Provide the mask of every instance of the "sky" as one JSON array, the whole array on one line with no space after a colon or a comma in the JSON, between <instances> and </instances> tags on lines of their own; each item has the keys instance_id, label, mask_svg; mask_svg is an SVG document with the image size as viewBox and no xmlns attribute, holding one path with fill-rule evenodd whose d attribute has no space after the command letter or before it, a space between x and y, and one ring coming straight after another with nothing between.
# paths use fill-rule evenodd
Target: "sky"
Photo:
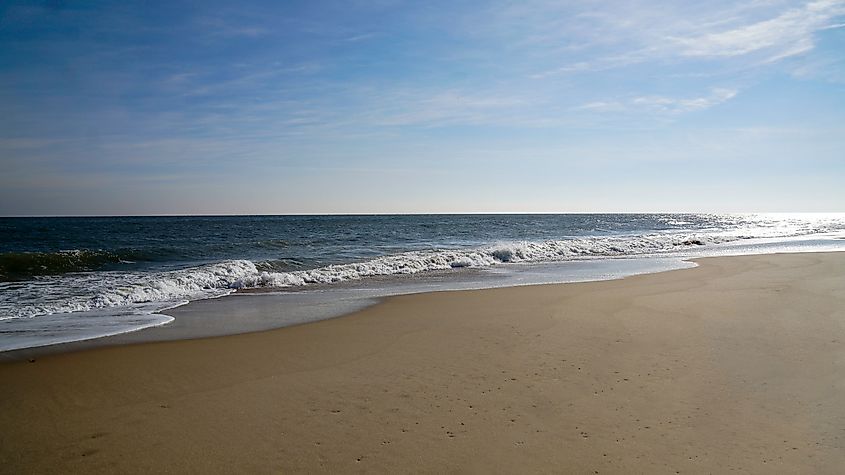
<instances>
[{"instance_id":1,"label":"sky","mask_svg":"<svg viewBox=\"0 0 845 475\"><path fill-rule=\"evenodd\" d=\"M7 0L0 5L0 215L86 215L488 212L655 212L845 211L845 0L793 1L419 1L384 0L227 2L207 1L22 2Z\"/></svg>"}]
</instances>

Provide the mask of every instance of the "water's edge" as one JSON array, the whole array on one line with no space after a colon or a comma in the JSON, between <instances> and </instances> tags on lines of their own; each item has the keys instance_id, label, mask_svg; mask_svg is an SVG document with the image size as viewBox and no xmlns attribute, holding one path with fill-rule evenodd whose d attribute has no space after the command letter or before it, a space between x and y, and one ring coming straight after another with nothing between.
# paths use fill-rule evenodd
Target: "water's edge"
<instances>
[{"instance_id":1,"label":"water's edge","mask_svg":"<svg viewBox=\"0 0 845 475\"><path fill-rule=\"evenodd\" d=\"M0 352L0 361L32 360L41 356L106 347L167 341L217 337L270 330L346 316L395 296L424 293L490 289L532 285L552 285L622 279L632 276L695 268L697 259L762 254L814 252L845 252L845 240L824 239L763 248L722 250L718 253L668 257L623 258L531 265L521 269L512 268L502 271L501 267L465 273L456 279L454 275L434 275L414 276L404 282L393 279L378 286L367 284L296 292L237 292L217 298L187 302L158 314L171 320L153 326L112 335L41 346L17 349Z\"/></svg>"},{"instance_id":2,"label":"water's edge","mask_svg":"<svg viewBox=\"0 0 845 475\"><path fill-rule=\"evenodd\" d=\"M0 251L0 352L134 332L152 326L140 334L162 333L166 339L188 318L180 305L254 289L279 295L258 300L224 299L251 308L259 301L280 301L273 315L243 317L244 309L229 309L235 317L218 324L202 318L185 334L202 336L250 331L316 320L344 313L362 299L429 290L450 290L605 279L678 267L681 259L729 253L781 252L825 245L845 234L845 215L770 215L641 214L635 215L424 216L364 217L256 217L161 219L155 218L1 220ZM206 309L213 314L222 303Z\"/></svg>"},{"instance_id":3,"label":"water's edge","mask_svg":"<svg viewBox=\"0 0 845 475\"><path fill-rule=\"evenodd\" d=\"M184 302L165 311L152 314L169 319L164 322L107 335L90 337L65 342L0 351L0 362L34 361L45 356L110 347L173 341L213 338L273 330L349 316L393 297L415 294L473 291L537 285L557 285L625 279L629 277L695 268L697 259L675 258L676 266L655 268L641 272L621 273L610 276L561 281L546 281L512 282L507 285L496 285L496 281L488 279L485 285L479 280L452 280L449 286L439 286L438 276L414 276L415 285L365 289L355 286L344 288L321 289L310 292L241 291L218 297ZM272 320L261 317L281 310L285 311L288 318ZM630 259L619 258L600 261L621 261Z\"/></svg>"}]
</instances>

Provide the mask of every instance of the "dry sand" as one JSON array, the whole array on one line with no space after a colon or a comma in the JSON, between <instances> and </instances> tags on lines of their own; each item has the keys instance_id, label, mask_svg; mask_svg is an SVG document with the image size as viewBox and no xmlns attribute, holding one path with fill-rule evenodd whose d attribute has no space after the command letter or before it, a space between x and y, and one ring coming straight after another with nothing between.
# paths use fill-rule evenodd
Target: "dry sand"
<instances>
[{"instance_id":1,"label":"dry sand","mask_svg":"<svg viewBox=\"0 0 845 475\"><path fill-rule=\"evenodd\" d=\"M348 317L266 332L197 340L132 345L41 357L36 362L0 363L0 471L10 473L39 472L424 472L723 473L734 471L761 473L841 473L845 464L845 253L752 256L704 259L698 268L603 282L398 296Z\"/></svg>"}]
</instances>

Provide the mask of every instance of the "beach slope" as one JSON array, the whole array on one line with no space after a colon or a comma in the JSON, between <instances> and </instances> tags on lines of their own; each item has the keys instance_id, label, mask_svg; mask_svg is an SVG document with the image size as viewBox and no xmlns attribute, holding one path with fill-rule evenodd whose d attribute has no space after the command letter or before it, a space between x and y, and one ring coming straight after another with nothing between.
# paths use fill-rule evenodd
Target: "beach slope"
<instances>
[{"instance_id":1,"label":"beach slope","mask_svg":"<svg viewBox=\"0 0 845 475\"><path fill-rule=\"evenodd\" d=\"M706 258L696 268L601 282L403 295L346 317L272 331L214 338L103 348L0 364L0 472L338 472L432 472L723 473L734 470L756 473L841 473L845 458L845 252Z\"/></svg>"}]
</instances>

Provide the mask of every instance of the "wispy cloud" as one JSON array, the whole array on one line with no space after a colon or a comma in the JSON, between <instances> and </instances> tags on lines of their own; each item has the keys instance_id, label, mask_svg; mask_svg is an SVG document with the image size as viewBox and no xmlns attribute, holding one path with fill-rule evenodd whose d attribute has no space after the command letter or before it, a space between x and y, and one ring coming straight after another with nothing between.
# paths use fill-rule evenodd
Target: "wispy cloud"
<instances>
[{"instance_id":1,"label":"wispy cloud","mask_svg":"<svg viewBox=\"0 0 845 475\"><path fill-rule=\"evenodd\" d=\"M762 51L768 52L768 61L774 61L806 52L814 48L814 35L816 31L837 26L828 24L834 18L845 13L845 2L838 0L823 0L809 3L800 8L790 9L773 18L725 30L692 37L669 37L669 41L677 45L682 56L697 57L728 57L739 56Z\"/></svg>"},{"instance_id":2,"label":"wispy cloud","mask_svg":"<svg viewBox=\"0 0 845 475\"><path fill-rule=\"evenodd\" d=\"M368 116L374 124L388 126L415 125L439 125L460 123L469 124L484 124L499 123L515 110L528 105L527 99L511 95L478 92L472 93L456 90L449 90L438 92L424 92L418 91L395 94L384 100L379 101L381 105Z\"/></svg>"},{"instance_id":3,"label":"wispy cloud","mask_svg":"<svg viewBox=\"0 0 845 475\"><path fill-rule=\"evenodd\" d=\"M643 96L632 99L630 103L636 107L641 107L658 112L673 113L689 112L707 109L723 103L731 99L737 95L738 90L717 88L719 89L713 89L709 95L703 97L689 98L674 98L662 96Z\"/></svg>"},{"instance_id":4,"label":"wispy cloud","mask_svg":"<svg viewBox=\"0 0 845 475\"><path fill-rule=\"evenodd\" d=\"M374 38L379 35L376 33L371 32L367 33L358 34L344 38L344 41L349 42L357 42L366 40Z\"/></svg>"},{"instance_id":5,"label":"wispy cloud","mask_svg":"<svg viewBox=\"0 0 845 475\"><path fill-rule=\"evenodd\" d=\"M647 112L671 115L690 112L705 110L723 103L735 97L738 93L736 89L718 88L713 88L707 96L687 98L672 97L657 95L638 96L620 100L596 101L577 106L573 110L582 110L598 112Z\"/></svg>"},{"instance_id":6,"label":"wispy cloud","mask_svg":"<svg viewBox=\"0 0 845 475\"><path fill-rule=\"evenodd\" d=\"M606 71L643 62L647 60L651 52L650 48L637 51L629 51L623 54L599 57L586 61L580 61L568 64L549 70L529 75L530 79L544 79L552 76L578 73Z\"/></svg>"},{"instance_id":7,"label":"wispy cloud","mask_svg":"<svg viewBox=\"0 0 845 475\"><path fill-rule=\"evenodd\" d=\"M835 21L845 15L845 0L816 0L799 6L783 7L780 2L754 2L737 5L725 5L704 3L694 8L689 5L680 8L649 3L620 4L597 11L586 11L573 16L592 27L585 32L570 24L531 37L543 36L546 42L556 41L562 44L577 42L585 54L567 62L567 55L560 55L564 62L559 66L530 74L535 80L557 75L567 75L603 71L645 63L686 62L752 57L755 65L765 65L812 51L816 44L819 31L842 28L845 24ZM550 11L557 7L546 7Z\"/></svg>"},{"instance_id":8,"label":"wispy cloud","mask_svg":"<svg viewBox=\"0 0 845 475\"><path fill-rule=\"evenodd\" d=\"M845 27L845 23L842 23L838 24L834 24L828 25L819 29L821 31L825 30L829 30L843 28Z\"/></svg>"},{"instance_id":9,"label":"wispy cloud","mask_svg":"<svg viewBox=\"0 0 845 475\"><path fill-rule=\"evenodd\" d=\"M609 101L593 101L573 108L573 110L581 110L601 112L618 112L627 110L626 104L621 101L615 100L611 100Z\"/></svg>"},{"instance_id":10,"label":"wispy cloud","mask_svg":"<svg viewBox=\"0 0 845 475\"><path fill-rule=\"evenodd\" d=\"M256 38L270 34L272 30L263 26L221 17L206 17L198 19L198 26L207 32L214 36L228 37L230 38L237 37Z\"/></svg>"}]
</instances>

